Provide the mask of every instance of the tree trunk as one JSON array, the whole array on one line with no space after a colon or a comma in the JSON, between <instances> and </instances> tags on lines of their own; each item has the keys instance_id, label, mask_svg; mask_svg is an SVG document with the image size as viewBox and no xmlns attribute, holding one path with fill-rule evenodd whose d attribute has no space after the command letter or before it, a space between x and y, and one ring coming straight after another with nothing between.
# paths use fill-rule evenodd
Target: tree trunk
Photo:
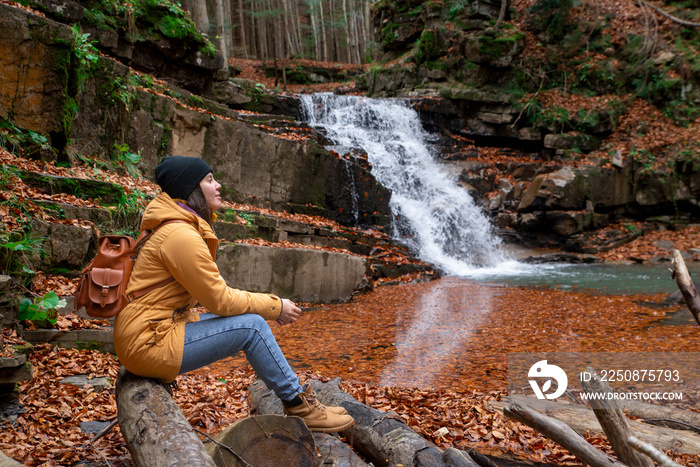
<instances>
[{"instance_id":1,"label":"tree trunk","mask_svg":"<svg viewBox=\"0 0 700 467\"><path fill-rule=\"evenodd\" d=\"M519 422L531 427L565 448L583 462L593 467L625 467L624 465L612 459L602 452L598 450L591 445L566 424L555 419L543 415L518 402L512 402L509 406L504 409L505 416Z\"/></svg>"},{"instance_id":2,"label":"tree trunk","mask_svg":"<svg viewBox=\"0 0 700 467\"><path fill-rule=\"evenodd\" d=\"M214 463L183 413L173 400L167 387L158 381L134 375L122 368L115 383L116 400L120 430L136 466L153 467L179 465L215 467Z\"/></svg>"},{"instance_id":3,"label":"tree trunk","mask_svg":"<svg viewBox=\"0 0 700 467\"><path fill-rule=\"evenodd\" d=\"M675 268L672 272L672 278L674 278L682 294L689 309L699 324L700 324L700 298L681 255L679 250L673 250L672 264Z\"/></svg>"},{"instance_id":4,"label":"tree trunk","mask_svg":"<svg viewBox=\"0 0 700 467\"><path fill-rule=\"evenodd\" d=\"M246 37L247 29L245 25L246 21L245 14L243 7L243 0L238 0L239 27L240 40L240 44L242 51L242 55L244 59L248 59L249 57Z\"/></svg>"},{"instance_id":5,"label":"tree trunk","mask_svg":"<svg viewBox=\"0 0 700 467\"><path fill-rule=\"evenodd\" d=\"M227 57L226 66L228 66L228 58L234 55L233 48L233 29L232 25L233 21L232 12L232 0L223 0L224 14L223 16L224 20L223 24L225 44L227 52Z\"/></svg>"},{"instance_id":6,"label":"tree trunk","mask_svg":"<svg viewBox=\"0 0 700 467\"><path fill-rule=\"evenodd\" d=\"M345 25L344 29L345 33L345 61L348 63L353 63L352 54L353 56L353 42L351 30L352 26L352 22L348 14L347 4L347 0L342 0L343 21Z\"/></svg>"},{"instance_id":7,"label":"tree trunk","mask_svg":"<svg viewBox=\"0 0 700 467\"><path fill-rule=\"evenodd\" d=\"M193 0L186 0L182 3L190 13L190 15L197 29L202 33L209 35L209 19L205 1Z\"/></svg>"},{"instance_id":8,"label":"tree trunk","mask_svg":"<svg viewBox=\"0 0 700 467\"><path fill-rule=\"evenodd\" d=\"M224 25L224 11L223 0L215 0L215 8L216 30L217 40L213 42L218 44L219 49L223 57L224 69L228 69L228 51L227 51L225 34Z\"/></svg>"},{"instance_id":9,"label":"tree trunk","mask_svg":"<svg viewBox=\"0 0 700 467\"><path fill-rule=\"evenodd\" d=\"M354 427L341 433L376 466L395 466L399 464L418 467L422 466L439 467L449 465L454 466L475 467L479 466L467 453L453 449L443 451L431 442L427 441L401 421L394 412L384 413L363 404L339 388L340 380L337 378L327 383L313 381L309 384L316 391L318 399L324 404L344 407L356 422ZM282 413L282 404L259 379L249 388L251 413Z\"/></svg>"},{"instance_id":10,"label":"tree trunk","mask_svg":"<svg viewBox=\"0 0 700 467\"><path fill-rule=\"evenodd\" d=\"M504 19L508 3L508 0L501 0L501 5L498 18L494 26L494 31L498 31L499 28Z\"/></svg>"},{"instance_id":11,"label":"tree trunk","mask_svg":"<svg viewBox=\"0 0 700 467\"><path fill-rule=\"evenodd\" d=\"M319 19L321 30L321 36L320 38L322 46L322 56L321 61L329 61L328 44L328 40L326 30L326 21L324 17L323 2L319 2L318 6L319 8Z\"/></svg>"},{"instance_id":12,"label":"tree trunk","mask_svg":"<svg viewBox=\"0 0 700 467\"><path fill-rule=\"evenodd\" d=\"M313 7L311 7L309 13L312 31L312 36L314 43L314 51L313 55L316 60L319 60L320 54L320 40L321 40L320 36L316 22L315 16L315 12Z\"/></svg>"}]
</instances>

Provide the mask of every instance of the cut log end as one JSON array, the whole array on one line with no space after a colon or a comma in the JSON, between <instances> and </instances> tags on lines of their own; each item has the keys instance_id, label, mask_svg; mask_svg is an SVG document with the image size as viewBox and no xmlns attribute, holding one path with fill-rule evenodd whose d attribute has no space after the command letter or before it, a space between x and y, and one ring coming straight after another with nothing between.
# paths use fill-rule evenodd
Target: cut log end
<instances>
[{"instance_id":1,"label":"cut log end","mask_svg":"<svg viewBox=\"0 0 700 467\"><path fill-rule=\"evenodd\" d=\"M300 418L275 415L261 415L247 418L237 421L222 432L211 442L206 443L206 449L213 459L217 466L235 467L248 465L255 466L269 466L310 467L318 465L319 461L313 435L308 429Z\"/></svg>"}]
</instances>

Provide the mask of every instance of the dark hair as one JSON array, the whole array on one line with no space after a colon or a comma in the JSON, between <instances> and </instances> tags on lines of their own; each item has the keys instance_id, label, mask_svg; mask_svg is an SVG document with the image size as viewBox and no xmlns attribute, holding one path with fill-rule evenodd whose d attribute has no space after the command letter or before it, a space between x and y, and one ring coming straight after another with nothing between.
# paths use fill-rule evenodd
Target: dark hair
<instances>
[{"instance_id":1,"label":"dark hair","mask_svg":"<svg viewBox=\"0 0 700 467\"><path fill-rule=\"evenodd\" d=\"M186 201L187 205L211 225L212 223L212 211L209 207L204 194L200 186L197 186L190 194Z\"/></svg>"}]
</instances>

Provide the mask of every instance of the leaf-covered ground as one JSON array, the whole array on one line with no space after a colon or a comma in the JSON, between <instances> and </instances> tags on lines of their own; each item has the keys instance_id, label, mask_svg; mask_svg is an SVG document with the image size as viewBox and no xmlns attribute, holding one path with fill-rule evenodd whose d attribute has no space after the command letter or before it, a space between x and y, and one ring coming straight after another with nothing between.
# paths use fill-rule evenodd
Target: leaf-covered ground
<instances>
[{"instance_id":1,"label":"leaf-covered ground","mask_svg":"<svg viewBox=\"0 0 700 467\"><path fill-rule=\"evenodd\" d=\"M384 411L391 410L415 430L442 447L475 448L481 452L564 465L580 465L567 451L525 426L510 421L485 406L491 400L500 400L507 392L507 360L509 352L566 351L590 352L611 351L700 352L699 328L695 324L663 326L658 323L680 308L650 308L638 302L659 302L663 296L598 296L587 293L475 284L448 278L427 283L381 287L370 294L358 296L349 304L320 306L305 304L303 317L293 326L272 326L284 351L304 381L309 378L328 379L338 376L343 380L343 388L364 403ZM62 378L76 374L115 377L119 363L112 355L91 351L64 350L41 344L30 358L35 368L35 379L22 384L20 400L26 411L14 424L4 422L0 435L0 450L28 465L72 465L86 459L118 465L132 465L118 429L92 445L86 444L90 437L80 432L79 421L107 420L117 415L112 388L96 393L90 385L80 388L59 383ZM175 399L194 427L204 433L215 434L230 423L248 414L247 388L255 375L240 356L179 377ZM698 456L674 456L683 465L700 465ZM610 453L603 437L598 435L587 438L595 445ZM697 406L698 394L688 393L685 402Z\"/></svg>"}]
</instances>

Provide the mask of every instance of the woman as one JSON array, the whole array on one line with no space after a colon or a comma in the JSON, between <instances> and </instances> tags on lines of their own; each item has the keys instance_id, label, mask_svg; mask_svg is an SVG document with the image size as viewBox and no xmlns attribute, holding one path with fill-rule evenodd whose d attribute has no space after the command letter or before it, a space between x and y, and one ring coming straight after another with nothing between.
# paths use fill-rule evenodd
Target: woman
<instances>
[{"instance_id":1,"label":"woman","mask_svg":"<svg viewBox=\"0 0 700 467\"><path fill-rule=\"evenodd\" d=\"M301 417L312 431L337 432L354 426L354 419L341 407L326 407L319 403L308 385L303 388L284 357L266 320L274 320L283 325L296 322L302 311L291 301L269 294L251 293L227 287L214 261L218 240L210 227L216 215L212 212L221 208L220 185L214 178L211 168L200 158L171 156L163 159L155 170L156 181L163 191L147 206L142 219L141 230L153 230L167 222L155 231L142 248L133 269L126 291L128 295L167 281L175 279L134 300L119 313L114 323L114 346L120 361L131 373L172 383L176 376L235 354L242 350L256 373L283 402L285 414ZM198 303L210 312L201 314L189 310Z\"/></svg>"}]
</instances>

